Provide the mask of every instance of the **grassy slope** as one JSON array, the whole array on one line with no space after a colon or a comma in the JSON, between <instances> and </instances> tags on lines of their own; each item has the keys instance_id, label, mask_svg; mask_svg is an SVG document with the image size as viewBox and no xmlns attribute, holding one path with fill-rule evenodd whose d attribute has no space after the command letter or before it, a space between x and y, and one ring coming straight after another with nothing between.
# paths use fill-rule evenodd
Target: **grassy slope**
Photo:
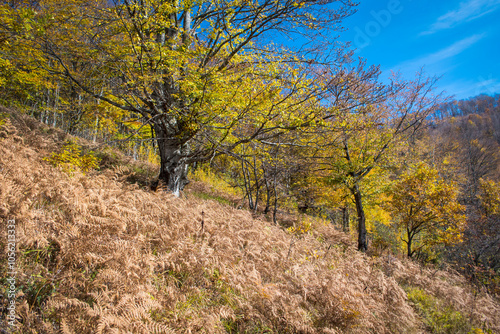
<instances>
[{"instance_id":1,"label":"grassy slope","mask_svg":"<svg viewBox=\"0 0 500 334\"><path fill-rule=\"evenodd\" d=\"M473 326L500 332L500 304L488 295L472 292L461 277L452 273L422 268L413 263L390 256L371 258L355 251L347 236L319 222L314 223L314 233L297 237L267 222L253 219L249 212L191 196L184 200L162 192L151 192L124 181L132 173L126 168L110 168L86 175L78 174L70 176L42 161L63 139L65 135L24 116L15 115L0 130L0 195L1 247L6 248L6 218L16 217L18 244L18 299L19 333L419 333L424 332L467 333ZM2 291L6 286L6 253L2 252L0 275ZM4 314L7 300L3 299L2 310ZM203 211L205 227L200 229Z\"/></svg>"}]
</instances>

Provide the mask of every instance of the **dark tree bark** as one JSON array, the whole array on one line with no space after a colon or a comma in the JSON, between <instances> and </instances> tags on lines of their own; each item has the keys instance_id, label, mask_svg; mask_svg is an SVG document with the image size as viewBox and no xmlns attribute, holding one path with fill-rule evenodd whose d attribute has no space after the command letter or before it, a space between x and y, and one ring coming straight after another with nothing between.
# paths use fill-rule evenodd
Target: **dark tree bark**
<instances>
[{"instance_id":1,"label":"dark tree bark","mask_svg":"<svg viewBox=\"0 0 500 334\"><path fill-rule=\"evenodd\" d=\"M412 252L412 244L413 236L409 230L408 233L407 250L407 256L411 258L413 256L414 252L413 250Z\"/></svg>"},{"instance_id":2,"label":"dark tree bark","mask_svg":"<svg viewBox=\"0 0 500 334\"><path fill-rule=\"evenodd\" d=\"M169 134L163 123L155 123L153 127L155 131L161 162L160 171L158 178L159 181L163 181L169 191L171 191L177 196L189 182L187 178L188 168L187 157L189 153L189 147L188 143L174 139Z\"/></svg>"},{"instance_id":3,"label":"dark tree bark","mask_svg":"<svg viewBox=\"0 0 500 334\"><path fill-rule=\"evenodd\" d=\"M267 174L264 178L265 185L266 189L266 205L264 210L264 214L265 214L269 213L270 209L271 190L271 189L269 186L269 182L267 176Z\"/></svg>"},{"instance_id":4,"label":"dark tree bark","mask_svg":"<svg viewBox=\"0 0 500 334\"><path fill-rule=\"evenodd\" d=\"M342 206L342 223L343 231L347 233L349 233L349 213L347 205L346 204L343 208Z\"/></svg>"},{"instance_id":5,"label":"dark tree bark","mask_svg":"<svg viewBox=\"0 0 500 334\"><path fill-rule=\"evenodd\" d=\"M350 190L353 194L355 201L356 208L358 220L358 251L366 252L368 248L367 242L366 219L364 209L362 203L362 195L359 188L359 184L355 184L355 186Z\"/></svg>"}]
</instances>

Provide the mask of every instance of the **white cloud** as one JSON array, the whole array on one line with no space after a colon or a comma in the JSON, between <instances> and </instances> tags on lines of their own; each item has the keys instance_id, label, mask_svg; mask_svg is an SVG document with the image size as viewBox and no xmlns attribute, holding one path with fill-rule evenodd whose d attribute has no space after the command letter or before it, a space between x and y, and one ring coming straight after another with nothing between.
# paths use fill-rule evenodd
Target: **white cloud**
<instances>
[{"instance_id":1,"label":"white cloud","mask_svg":"<svg viewBox=\"0 0 500 334\"><path fill-rule=\"evenodd\" d=\"M479 95L480 93L484 93L492 95L498 93L500 93L500 82L491 75L487 78L482 77L482 76L478 77L479 82L475 85L476 91L479 92L475 95Z\"/></svg>"},{"instance_id":2,"label":"white cloud","mask_svg":"<svg viewBox=\"0 0 500 334\"><path fill-rule=\"evenodd\" d=\"M483 77L479 77L475 80L452 80L448 78L447 83L440 87L440 89L445 91L448 94L453 94L455 99L463 99L472 97L477 96L481 94L486 94L493 95L496 93L500 93L500 81L491 77L485 81Z\"/></svg>"},{"instance_id":3,"label":"white cloud","mask_svg":"<svg viewBox=\"0 0 500 334\"><path fill-rule=\"evenodd\" d=\"M442 64L438 64L443 61L453 57L461 53L482 39L487 35L485 34L477 34L461 40L449 46L434 53L404 62L394 67L392 71L400 71L404 73L417 72L420 68L425 66L426 68L435 65L440 65L439 72L444 72L444 68Z\"/></svg>"},{"instance_id":4,"label":"white cloud","mask_svg":"<svg viewBox=\"0 0 500 334\"><path fill-rule=\"evenodd\" d=\"M490 13L500 8L500 0L467 0L469 1L461 2L459 8L451 11L439 17L435 23L431 25L430 29L420 34L425 35L432 34L440 30L452 28L464 22L468 22Z\"/></svg>"}]
</instances>

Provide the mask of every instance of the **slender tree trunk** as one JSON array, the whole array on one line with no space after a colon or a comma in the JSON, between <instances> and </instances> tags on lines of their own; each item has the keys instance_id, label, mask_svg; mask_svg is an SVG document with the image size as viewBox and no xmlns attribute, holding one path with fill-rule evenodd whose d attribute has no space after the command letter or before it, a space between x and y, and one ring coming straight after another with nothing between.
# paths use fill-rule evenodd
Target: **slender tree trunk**
<instances>
[{"instance_id":1,"label":"slender tree trunk","mask_svg":"<svg viewBox=\"0 0 500 334\"><path fill-rule=\"evenodd\" d=\"M50 105L50 91L47 87L47 95L46 108L46 112L44 113L45 119L42 119L42 123L44 123L48 125L48 117Z\"/></svg>"},{"instance_id":2,"label":"slender tree trunk","mask_svg":"<svg viewBox=\"0 0 500 334\"><path fill-rule=\"evenodd\" d=\"M357 214L358 222L358 251L366 252L368 247L367 242L366 219L364 209L362 203L362 195L359 188L359 184L355 184L355 185L351 190L354 196Z\"/></svg>"},{"instance_id":3,"label":"slender tree trunk","mask_svg":"<svg viewBox=\"0 0 500 334\"><path fill-rule=\"evenodd\" d=\"M246 165L246 162L243 158L241 161L242 171L244 179L244 183L246 194L248 198L249 204L249 208L252 210L254 208L251 183L251 179L249 173L248 174L248 169Z\"/></svg>"},{"instance_id":4,"label":"slender tree trunk","mask_svg":"<svg viewBox=\"0 0 500 334\"><path fill-rule=\"evenodd\" d=\"M267 176L264 172L264 179L266 190L266 206L264 212L264 214L267 214L269 212L270 208L271 189L269 186L269 182L267 178Z\"/></svg>"},{"instance_id":5,"label":"slender tree trunk","mask_svg":"<svg viewBox=\"0 0 500 334\"><path fill-rule=\"evenodd\" d=\"M57 114L59 98L59 84L57 84L55 94L54 105L53 116L54 114L53 121L53 127L56 127L57 123Z\"/></svg>"},{"instance_id":6,"label":"slender tree trunk","mask_svg":"<svg viewBox=\"0 0 500 334\"><path fill-rule=\"evenodd\" d=\"M273 223L276 225L278 225L277 218L278 202L278 198L275 190L274 206L273 211ZM276 189L276 186L273 187Z\"/></svg>"},{"instance_id":7,"label":"slender tree trunk","mask_svg":"<svg viewBox=\"0 0 500 334\"><path fill-rule=\"evenodd\" d=\"M349 213L347 205L346 204L343 208L342 206L342 223L343 231L347 233L349 233Z\"/></svg>"},{"instance_id":8,"label":"slender tree trunk","mask_svg":"<svg viewBox=\"0 0 500 334\"><path fill-rule=\"evenodd\" d=\"M139 157L138 150L138 145L139 144L135 143L133 149L133 157L134 161L137 161Z\"/></svg>"},{"instance_id":9,"label":"slender tree trunk","mask_svg":"<svg viewBox=\"0 0 500 334\"><path fill-rule=\"evenodd\" d=\"M256 186L255 195L254 207L253 209L256 214L258 207L258 202L260 194L260 186L257 173L257 165L256 158L254 155L253 160L253 173L255 181L255 188Z\"/></svg>"},{"instance_id":10,"label":"slender tree trunk","mask_svg":"<svg viewBox=\"0 0 500 334\"><path fill-rule=\"evenodd\" d=\"M275 198L274 199L273 219L274 224L278 225L277 220L277 213L278 203L277 184L277 168L275 164L275 168L273 180L273 189Z\"/></svg>"},{"instance_id":11,"label":"slender tree trunk","mask_svg":"<svg viewBox=\"0 0 500 334\"><path fill-rule=\"evenodd\" d=\"M95 143L97 138L99 126L99 118L100 117L96 116L96 120L94 130L93 137L92 141L94 142L92 143Z\"/></svg>"},{"instance_id":12,"label":"slender tree trunk","mask_svg":"<svg viewBox=\"0 0 500 334\"><path fill-rule=\"evenodd\" d=\"M408 241L407 242L407 256L411 258L413 256L412 245L413 236L410 230L407 230Z\"/></svg>"}]
</instances>

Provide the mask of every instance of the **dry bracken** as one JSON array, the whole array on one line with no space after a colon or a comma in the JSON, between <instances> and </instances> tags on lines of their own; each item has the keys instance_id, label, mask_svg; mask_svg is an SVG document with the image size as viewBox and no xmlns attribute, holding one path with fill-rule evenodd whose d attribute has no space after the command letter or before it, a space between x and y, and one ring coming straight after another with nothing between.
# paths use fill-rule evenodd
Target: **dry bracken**
<instances>
[{"instance_id":1,"label":"dry bracken","mask_svg":"<svg viewBox=\"0 0 500 334\"><path fill-rule=\"evenodd\" d=\"M8 218L16 218L18 243L18 286L23 288L18 297L18 325L21 333L334 333L418 333L425 330L419 317L409 303L402 285L420 286L433 295L451 298L459 310L471 313L478 323L485 322L491 330L500 331L500 311L498 302L485 294L473 294L460 277L443 271L434 273L411 262L384 258L372 259L354 250L348 237L330 226L318 224L313 233L297 236L268 222L253 219L249 212L191 197L179 198L162 191L153 192L124 181L130 170L123 168L110 168L100 172L68 175L42 160L58 147L60 135L42 135L38 125L27 117L16 115L13 122L24 140L16 139L12 124L0 142L0 214L3 226ZM6 227L1 227L2 240L6 240ZM2 265L1 276L5 277L6 267Z\"/></svg>"}]
</instances>

